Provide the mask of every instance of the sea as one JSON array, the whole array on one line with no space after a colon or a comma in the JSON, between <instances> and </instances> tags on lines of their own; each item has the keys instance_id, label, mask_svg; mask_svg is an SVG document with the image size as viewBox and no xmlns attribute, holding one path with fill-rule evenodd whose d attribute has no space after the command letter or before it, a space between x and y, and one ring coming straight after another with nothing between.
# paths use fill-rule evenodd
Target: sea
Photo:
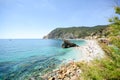
<instances>
[{"instance_id":1,"label":"sea","mask_svg":"<svg viewBox=\"0 0 120 80\"><path fill-rule=\"evenodd\" d=\"M62 48L61 46L63 42L62 40L58 39L0 39L0 80L29 80L30 77L35 76L40 76L45 74L58 68L62 65L67 64L65 63L69 62L73 60L76 61L82 58L83 53L81 53L79 49L77 52L77 49L73 48ZM87 43L83 40L69 40L74 43L75 43L80 46L84 45ZM39 80L41 79L37 79L35 80Z\"/></svg>"}]
</instances>

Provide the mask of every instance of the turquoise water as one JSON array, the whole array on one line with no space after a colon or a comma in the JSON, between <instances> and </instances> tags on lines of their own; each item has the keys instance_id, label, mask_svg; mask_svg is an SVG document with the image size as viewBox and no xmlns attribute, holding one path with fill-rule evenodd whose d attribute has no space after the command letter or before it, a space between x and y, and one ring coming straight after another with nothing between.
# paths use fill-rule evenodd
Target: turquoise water
<instances>
[{"instance_id":1,"label":"turquoise water","mask_svg":"<svg viewBox=\"0 0 120 80\"><path fill-rule=\"evenodd\" d=\"M70 60L76 60L81 57L76 54L79 53L79 54L81 53L76 51L72 48L64 49L61 47L62 41L60 40L56 40L48 39L50 40L36 39L14 39L10 40L6 39L1 39L0 42L0 80L24 80L31 76L35 76L44 74L49 71L51 71L57 67L64 62L68 62ZM85 41L83 40L71 40L71 42L73 42L79 45L84 45L85 43Z\"/></svg>"}]
</instances>

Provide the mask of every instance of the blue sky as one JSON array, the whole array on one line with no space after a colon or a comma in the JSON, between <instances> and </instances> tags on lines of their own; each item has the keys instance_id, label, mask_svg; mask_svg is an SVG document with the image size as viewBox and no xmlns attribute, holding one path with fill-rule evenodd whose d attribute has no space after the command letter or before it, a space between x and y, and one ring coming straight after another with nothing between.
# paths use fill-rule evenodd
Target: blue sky
<instances>
[{"instance_id":1,"label":"blue sky","mask_svg":"<svg viewBox=\"0 0 120 80\"><path fill-rule=\"evenodd\" d=\"M89 26L102 25L109 24L107 19L114 16L114 12L113 7L115 5L114 0L0 0L0 38L41 38L45 35L46 35L52 30L58 27L63 27L82 26Z\"/></svg>"}]
</instances>

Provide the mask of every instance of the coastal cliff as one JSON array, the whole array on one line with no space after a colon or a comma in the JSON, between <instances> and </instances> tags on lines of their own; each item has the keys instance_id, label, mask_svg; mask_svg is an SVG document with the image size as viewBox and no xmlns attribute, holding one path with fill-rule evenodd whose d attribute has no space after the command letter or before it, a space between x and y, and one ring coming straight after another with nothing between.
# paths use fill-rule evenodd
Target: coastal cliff
<instances>
[{"instance_id":1,"label":"coastal cliff","mask_svg":"<svg viewBox=\"0 0 120 80\"><path fill-rule=\"evenodd\" d=\"M91 36L97 36L98 37L105 36L104 33L106 29L108 26L106 25L97 25L99 26L89 27L82 27L84 26L80 27L75 27L61 28L57 28L52 31L47 35L42 38L47 39L65 39L63 38L68 39L83 38L85 38Z\"/></svg>"}]
</instances>

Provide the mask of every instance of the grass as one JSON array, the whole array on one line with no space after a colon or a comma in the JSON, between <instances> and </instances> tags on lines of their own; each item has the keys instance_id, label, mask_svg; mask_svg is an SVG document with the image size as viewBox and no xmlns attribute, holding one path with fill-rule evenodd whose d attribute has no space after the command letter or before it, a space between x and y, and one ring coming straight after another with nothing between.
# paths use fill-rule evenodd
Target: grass
<instances>
[{"instance_id":1,"label":"grass","mask_svg":"<svg viewBox=\"0 0 120 80\"><path fill-rule=\"evenodd\" d=\"M80 76L82 80L120 80L120 49L114 49L114 47L108 46L104 44L100 44L100 45L103 49L105 52L106 56L100 60L94 60L90 63L89 64L87 63L82 62L76 63L81 70L82 70L81 76Z\"/></svg>"}]
</instances>

